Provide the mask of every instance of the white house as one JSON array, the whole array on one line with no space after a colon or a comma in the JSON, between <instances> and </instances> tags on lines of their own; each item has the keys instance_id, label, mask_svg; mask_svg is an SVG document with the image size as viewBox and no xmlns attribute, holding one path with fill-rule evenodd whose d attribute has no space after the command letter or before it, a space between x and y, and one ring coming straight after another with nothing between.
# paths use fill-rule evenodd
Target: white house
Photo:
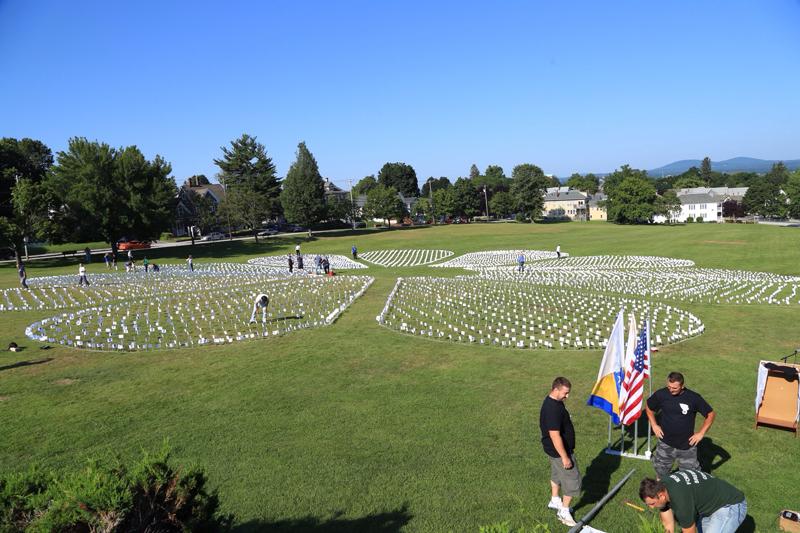
<instances>
[{"instance_id":1,"label":"white house","mask_svg":"<svg viewBox=\"0 0 800 533\"><path fill-rule=\"evenodd\" d=\"M670 221L684 223L690 218L696 222L699 217L704 222L723 222L722 204L728 200L735 200L741 202L748 189L747 187L739 187L735 188L723 187L710 188L706 187L681 189L675 192L681 204L681 211ZM654 217L654 223L667 223L666 217L659 215Z\"/></svg>"}]
</instances>

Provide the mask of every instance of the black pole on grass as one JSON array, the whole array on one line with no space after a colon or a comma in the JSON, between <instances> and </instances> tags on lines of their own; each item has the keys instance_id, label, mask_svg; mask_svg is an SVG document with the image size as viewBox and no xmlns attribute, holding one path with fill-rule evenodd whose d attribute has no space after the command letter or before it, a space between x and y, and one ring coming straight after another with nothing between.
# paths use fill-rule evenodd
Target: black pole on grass
<instances>
[{"instance_id":1,"label":"black pole on grass","mask_svg":"<svg viewBox=\"0 0 800 533\"><path fill-rule=\"evenodd\" d=\"M580 531L621 488L634 473L636 469L633 469L625 476L579 521L578 521L576 525L569 530L568 533L576 533Z\"/></svg>"}]
</instances>

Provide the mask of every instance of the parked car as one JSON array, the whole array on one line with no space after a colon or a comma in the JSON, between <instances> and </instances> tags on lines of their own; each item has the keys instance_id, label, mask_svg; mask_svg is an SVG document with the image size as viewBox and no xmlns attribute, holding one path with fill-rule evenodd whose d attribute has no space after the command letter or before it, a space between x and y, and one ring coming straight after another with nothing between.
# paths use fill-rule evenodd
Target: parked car
<instances>
[{"instance_id":1,"label":"parked car","mask_svg":"<svg viewBox=\"0 0 800 533\"><path fill-rule=\"evenodd\" d=\"M122 240L118 242L118 250L123 251L141 249L146 249L151 248L151 243L147 241L129 240Z\"/></svg>"},{"instance_id":2,"label":"parked car","mask_svg":"<svg viewBox=\"0 0 800 533\"><path fill-rule=\"evenodd\" d=\"M262 237L266 236L270 236L278 234L280 232L276 229L272 228L265 228L257 233L257 235Z\"/></svg>"},{"instance_id":3,"label":"parked car","mask_svg":"<svg viewBox=\"0 0 800 533\"><path fill-rule=\"evenodd\" d=\"M225 239L225 235L223 233L217 232L211 232L201 238L201 241L212 241Z\"/></svg>"}]
</instances>

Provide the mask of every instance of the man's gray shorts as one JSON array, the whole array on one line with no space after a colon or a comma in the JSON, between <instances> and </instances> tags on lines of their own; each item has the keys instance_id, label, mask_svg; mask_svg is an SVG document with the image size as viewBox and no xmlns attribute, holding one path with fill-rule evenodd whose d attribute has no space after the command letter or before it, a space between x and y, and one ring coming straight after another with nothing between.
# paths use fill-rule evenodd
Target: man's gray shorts
<instances>
[{"instance_id":1,"label":"man's gray shorts","mask_svg":"<svg viewBox=\"0 0 800 533\"><path fill-rule=\"evenodd\" d=\"M687 450L683 450L672 447L660 440L652 457L652 463L659 479L663 479L671 473L673 464L676 460L680 469L701 469L697 457L697 447L691 447Z\"/></svg>"},{"instance_id":2,"label":"man's gray shorts","mask_svg":"<svg viewBox=\"0 0 800 533\"><path fill-rule=\"evenodd\" d=\"M582 481L580 472L574 454L571 457L573 467L569 469L564 468L560 457L549 457L551 465L551 479L556 485L560 486L564 496L577 497L580 493Z\"/></svg>"}]
</instances>

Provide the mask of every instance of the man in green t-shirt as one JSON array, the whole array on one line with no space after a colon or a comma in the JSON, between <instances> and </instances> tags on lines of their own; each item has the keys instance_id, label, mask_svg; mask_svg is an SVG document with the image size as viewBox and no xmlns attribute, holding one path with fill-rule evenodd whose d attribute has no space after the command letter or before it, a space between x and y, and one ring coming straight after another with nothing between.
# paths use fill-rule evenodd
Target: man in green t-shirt
<instances>
[{"instance_id":1,"label":"man in green t-shirt","mask_svg":"<svg viewBox=\"0 0 800 533\"><path fill-rule=\"evenodd\" d=\"M677 471L659 481L649 478L642 479L639 492L640 497L649 507L661 510L661 520L667 533L674 533L676 521L685 533L696 533L699 518L702 533L734 533L745 519L747 512L747 504L743 493L731 484L699 470L688 469Z\"/></svg>"}]
</instances>

